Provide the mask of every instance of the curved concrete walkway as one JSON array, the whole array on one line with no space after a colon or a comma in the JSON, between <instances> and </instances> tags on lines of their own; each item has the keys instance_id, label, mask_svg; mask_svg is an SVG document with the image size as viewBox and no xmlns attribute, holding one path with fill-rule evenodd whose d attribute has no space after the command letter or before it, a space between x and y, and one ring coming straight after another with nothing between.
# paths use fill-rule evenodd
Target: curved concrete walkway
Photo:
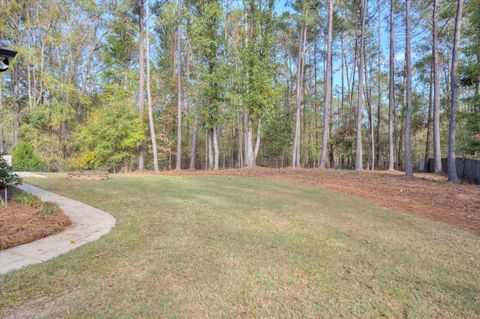
<instances>
[{"instance_id":1,"label":"curved concrete walkway","mask_svg":"<svg viewBox=\"0 0 480 319\"><path fill-rule=\"evenodd\" d=\"M23 185L17 187L24 191L32 194L44 201L53 201L71 218L72 225L62 232L25 244L4 250L0 252L0 275L13 270L29 265L46 261L76 248L84 244L98 239L105 234L108 233L115 224L115 220L113 216L103 211L85 204L24 183Z\"/></svg>"}]
</instances>

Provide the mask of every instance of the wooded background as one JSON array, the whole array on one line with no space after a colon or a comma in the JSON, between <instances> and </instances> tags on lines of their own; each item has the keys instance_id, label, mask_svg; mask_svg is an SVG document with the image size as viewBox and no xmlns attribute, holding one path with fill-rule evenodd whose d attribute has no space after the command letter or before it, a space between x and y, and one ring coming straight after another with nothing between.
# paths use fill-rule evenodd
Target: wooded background
<instances>
[{"instance_id":1,"label":"wooded background","mask_svg":"<svg viewBox=\"0 0 480 319\"><path fill-rule=\"evenodd\" d=\"M22 169L66 170L79 168L124 171L142 169L249 167L253 166L332 167L364 169L405 169L410 176L421 159L435 158L435 171L441 171L441 156L480 157L480 0L435 1L419 0L294 1L252 0L157 1L149 0L0 0L0 46L20 51L8 71L0 79L0 153L13 153L15 166Z\"/></svg>"}]
</instances>

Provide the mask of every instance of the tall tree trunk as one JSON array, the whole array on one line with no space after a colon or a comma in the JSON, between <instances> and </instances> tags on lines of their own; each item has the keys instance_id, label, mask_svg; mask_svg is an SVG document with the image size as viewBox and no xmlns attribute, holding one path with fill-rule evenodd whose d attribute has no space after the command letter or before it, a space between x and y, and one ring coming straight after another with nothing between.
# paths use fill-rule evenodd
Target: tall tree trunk
<instances>
[{"instance_id":1,"label":"tall tree trunk","mask_svg":"<svg viewBox=\"0 0 480 319\"><path fill-rule=\"evenodd\" d=\"M355 81L357 68L358 68L358 55L359 57L358 50L358 31L355 24L355 37L354 54L354 58L352 66L352 78L350 82L349 83L348 76L348 67L347 70L347 74L346 72L347 80L347 84L349 87L349 97L350 111L354 114L356 114L355 108L353 104L354 90Z\"/></svg>"},{"instance_id":2,"label":"tall tree trunk","mask_svg":"<svg viewBox=\"0 0 480 319\"><path fill-rule=\"evenodd\" d=\"M253 130L252 123L250 118L247 114L245 118L245 123L244 127L245 131L244 141L245 147L244 146L245 152L245 166L248 167L254 167L255 165L255 151L253 147Z\"/></svg>"},{"instance_id":3,"label":"tall tree trunk","mask_svg":"<svg viewBox=\"0 0 480 319\"><path fill-rule=\"evenodd\" d=\"M424 171L428 171L428 163L430 151L430 138L432 122L432 112L433 104L432 100L433 90L433 64L431 67L431 73L429 87L429 107L428 112L427 127L426 142L425 146L424 167Z\"/></svg>"},{"instance_id":4,"label":"tall tree trunk","mask_svg":"<svg viewBox=\"0 0 480 319\"><path fill-rule=\"evenodd\" d=\"M177 39L176 43L177 59L177 139L176 162L176 170L181 170L182 158L182 63L181 40L181 23L177 27ZM180 1L177 1L178 11L179 17L181 13L180 8Z\"/></svg>"},{"instance_id":5,"label":"tall tree trunk","mask_svg":"<svg viewBox=\"0 0 480 319\"><path fill-rule=\"evenodd\" d=\"M189 103L189 108L190 106L192 110L193 108L194 116L194 122L191 139L190 148L190 163L189 167L191 170L195 170L196 168L197 141L198 129L198 111L195 104L193 102L189 95L187 95L187 96ZM190 56L187 52L187 83L189 84L191 83L190 62ZM186 51L189 52L191 51Z\"/></svg>"},{"instance_id":6,"label":"tall tree trunk","mask_svg":"<svg viewBox=\"0 0 480 319\"><path fill-rule=\"evenodd\" d=\"M375 152L374 130L373 121L372 95L371 90L370 79L369 81L368 74L371 80L371 71L372 69L370 64L370 70L367 69L367 61L365 61L365 95L368 117L368 122L369 128L368 126L369 131L368 135L370 139L370 158L369 162L371 166L367 163L367 167L371 167L371 170L374 170Z\"/></svg>"},{"instance_id":7,"label":"tall tree trunk","mask_svg":"<svg viewBox=\"0 0 480 319\"><path fill-rule=\"evenodd\" d=\"M362 132L362 118L363 96L363 70L365 58L365 0L361 0L360 8L361 18L361 34L360 57L360 61L358 67L359 78L358 83L357 113L356 134L356 143L355 166L355 170L359 171L363 170L363 165Z\"/></svg>"},{"instance_id":8,"label":"tall tree trunk","mask_svg":"<svg viewBox=\"0 0 480 319\"><path fill-rule=\"evenodd\" d=\"M219 152L218 133L219 129L218 126L217 126L212 129L213 133L213 140L214 158L214 170L218 170L219 166Z\"/></svg>"},{"instance_id":9,"label":"tall tree trunk","mask_svg":"<svg viewBox=\"0 0 480 319\"><path fill-rule=\"evenodd\" d=\"M440 78L438 50L438 20L439 14L440 0L434 0L433 5L433 12L432 35L433 39L432 44L433 68L433 93L434 91L433 100L433 135L434 145L433 149L434 153L434 173L441 173L442 171L441 153L440 136Z\"/></svg>"},{"instance_id":10,"label":"tall tree trunk","mask_svg":"<svg viewBox=\"0 0 480 319\"><path fill-rule=\"evenodd\" d=\"M291 109L290 104L290 99L291 89L292 85L290 85L290 82L293 76L291 70L290 65L290 61L288 58L288 50L285 50L284 58L285 62L285 73L286 81L285 102L285 109L288 115L289 114L290 114Z\"/></svg>"},{"instance_id":11,"label":"tall tree trunk","mask_svg":"<svg viewBox=\"0 0 480 319\"><path fill-rule=\"evenodd\" d=\"M457 9L455 23L455 29L453 46L452 51L452 55L451 70L450 74L451 78L451 106L449 124L448 160L448 180L451 182L456 182L458 178L456 170L455 145L455 136L456 114L458 103L458 91L459 85L457 72L458 66L458 60L462 21L463 9L463 0L457 0Z\"/></svg>"},{"instance_id":12,"label":"tall tree trunk","mask_svg":"<svg viewBox=\"0 0 480 319\"><path fill-rule=\"evenodd\" d=\"M314 65L313 72L313 82L314 100L315 98L314 107L314 131L315 147L319 146L318 145L318 108L319 110L318 95L317 74L317 53L318 41L317 37L315 37L314 48L314 55L313 53L314 60L313 67Z\"/></svg>"},{"instance_id":13,"label":"tall tree trunk","mask_svg":"<svg viewBox=\"0 0 480 319\"><path fill-rule=\"evenodd\" d=\"M299 54L297 66L297 86L296 105L295 128L294 144L293 148L292 165L293 169L300 168L300 161L301 121L301 117L303 94L303 82L304 64L306 33L306 26L303 24L300 37Z\"/></svg>"},{"instance_id":14,"label":"tall tree trunk","mask_svg":"<svg viewBox=\"0 0 480 319\"><path fill-rule=\"evenodd\" d=\"M403 150L404 142L404 127L405 121L401 119L400 124L400 129L397 133L398 146L396 155L397 157L397 170L402 170L404 167L404 161L403 163L404 155L404 148ZM399 107L398 111L399 115L399 119L405 118L406 100L406 65L404 65L403 72L402 86L403 90L402 92L402 97L403 103Z\"/></svg>"},{"instance_id":15,"label":"tall tree trunk","mask_svg":"<svg viewBox=\"0 0 480 319\"><path fill-rule=\"evenodd\" d=\"M144 111L144 102L145 96L144 81L144 62L145 58L144 53L144 0L139 0L139 86L138 95L137 106L139 113L139 121L143 124L145 120ZM141 172L144 170L145 152L145 144L146 143L142 142L139 148L139 156L138 168Z\"/></svg>"},{"instance_id":16,"label":"tall tree trunk","mask_svg":"<svg viewBox=\"0 0 480 319\"><path fill-rule=\"evenodd\" d=\"M329 0L328 28L327 43L327 61L325 79L324 102L324 121L323 126L322 149L319 168L324 169L326 161L328 147L330 126L329 119L330 121L330 108L332 85L332 80L331 76L332 72L332 44L333 22L333 10L334 0Z\"/></svg>"},{"instance_id":17,"label":"tall tree trunk","mask_svg":"<svg viewBox=\"0 0 480 319\"><path fill-rule=\"evenodd\" d=\"M261 134L261 119L258 120L257 132L256 141L254 151L254 166L256 166L256 162L258 154L259 148L260 148Z\"/></svg>"},{"instance_id":18,"label":"tall tree trunk","mask_svg":"<svg viewBox=\"0 0 480 319\"><path fill-rule=\"evenodd\" d=\"M193 127L191 143L190 158L190 163L189 167L191 170L195 170L196 154L197 135L198 125L198 113L195 109L194 119L194 123Z\"/></svg>"},{"instance_id":19,"label":"tall tree trunk","mask_svg":"<svg viewBox=\"0 0 480 319\"><path fill-rule=\"evenodd\" d=\"M406 46L405 50L406 70L406 105L405 128L405 174L409 177L413 177L413 167L411 155L411 138L410 134L411 128L412 96L412 77L411 54L411 47L410 30L411 26L410 13L410 0L406 0L406 22L405 26L406 36Z\"/></svg>"},{"instance_id":20,"label":"tall tree trunk","mask_svg":"<svg viewBox=\"0 0 480 319\"><path fill-rule=\"evenodd\" d=\"M341 106L340 110L342 113L342 118L343 116L342 122L345 126L346 124L346 116L347 112L345 112L344 107L344 102L345 96L344 98L345 91L344 82L345 62L345 51L344 38L344 34L342 31L341 36Z\"/></svg>"},{"instance_id":21,"label":"tall tree trunk","mask_svg":"<svg viewBox=\"0 0 480 319\"><path fill-rule=\"evenodd\" d=\"M28 98L30 112L33 108L32 89L31 74L31 69L30 62L28 62L26 71L27 73L27 86Z\"/></svg>"},{"instance_id":22,"label":"tall tree trunk","mask_svg":"<svg viewBox=\"0 0 480 319\"><path fill-rule=\"evenodd\" d=\"M377 147L376 155L375 160L375 166L379 167L380 157L380 139L381 117L382 101L381 70L382 49L381 42L381 1L377 0L377 9L378 13L377 28L377 51L378 49L377 56L377 89L378 93L377 100L377 118L376 137L376 141L375 143Z\"/></svg>"},{"instance_id":23,"label":"tall tree trunk","mask_svg":"<svg viewBox=\"0 0 480 319\"><path fill-rule=\"evenodd\" d=\"M404 123L405 122L401 121L400 126L400 130L398 134L398 139L397 158L397 169L400 170L402 169L403 165L402 159L403 157L403 147L404 127Z\"/></svg>"},{"instance_id":24,"label":"tall tree trunk","mask_svg":"<svg viewBox=\"0 0 480 319\"><path fill-rule=\"evenodd\" d=\"M14 102L14 110L12 128L12 139L13 145L17 144L19 138L19 134L20 116L21 109L20 108L20 98L19 79L18 72L19 74L19 69L14 69L12 73L11 82L12 82Z\"/></svg>"},{"instance_id":25,"label":"tall tree trunk","mask_svg":"<svg viewBox=\"0 0 480 319\"><path fill-rule=\"evenodd\" d=\"M243 167L244 165L243 148L244 150L243 143L243 139L244 141L243 134L243 129L241 117L242 117L241 112L237 112L237 123L238 141L238 159L239 167Z\"/></svg>"},{"instance_id":26,"label":"tall tree trunk","mask_svg":"<svg viewBox=\"0 0 480 319\"><path fill-rule=\"evenodd\" d=\"M146 69L147 75L146 73L147 95L148 113L149 121L149 125L152 143L153 160L154 168L154 172L157 173L159 172L158 157L155 129L154 127L153 110L151 94L150 66L149 33L149 29L148 18L147 18L146 39ZM146 0L146 18L149 17L149 0Z\"/></svg>"},{"instance_id":27,"label":"tall tree trunk","mask_svg":"<svg viewBox=\"0 0 480 319\"><path fill-rule=\"evenodd\" d=\"M330 93L330 113L329 128L329 132L331 132L333 128L333 118L334 112L333 95L333 91L331 88ZM332 143L328 143L329 149L329 167L332 168L334 167L334 144ZM330 82L332 85L333 81L333 72L330 72ZM330 64L332 67L333 63L333 55L331 55L330 58Z\"/></svg>"},{"instance_id":28,"label":"tall tree trunk","mask_svg":"<svg viewBox=\"0 0 480 319\"><path fill-rule=\"evenodd\" d=\"M347 94L349 106L349 111L352 115L352 118L356 113L353 99L354 95L354 86L356 75L356 71L358 67L358 34L356 26L355 28L355 37L354 56L354 60L352 66L352 78L350 82L349 80L349 76L348 67L346 68L347 86L347 90L348 90ZM350 126L351 117L349 115L348 122L348 126Z\"/></svg>"},{"instance_id":29,"label":"tall tree trunk","mask_svg":"<svg viewBox=\"0 0 480 319\"><path fill-rule=\"evenodd\" d=\"M249 167L251 165L249 161L249 156L248 137L248 132L249 120L248 115L246 110L245 113L243 115L243 140L244 160L244 165L245 167Z\"/></svg>"},{"instance_id":30,"label":"tall tree trunk","mask_svg":"<svg viewBox=\"0 0 480 319\"><path fill-rule=\"evenodd\" d=\"M208 169L213 169L214 165L213 145L213 129L208 129L207 132L208 153Z\"/></svg>"},{"instance_id":31,"label":"tall tree trunk","mask_svg":"<svg viewBox=\"0 0 480 319\"><path fill-rule=\"evenodd\" d=\"M395 57L394 36L394 26L395 4L395 0L390 0L390 43L389 74L389 127L388 131L389 139L389 143L388 170L394 170L394 141L393 137L394 133L394 117L395 103L394 80Z\"/></svg>"}]
</instances>

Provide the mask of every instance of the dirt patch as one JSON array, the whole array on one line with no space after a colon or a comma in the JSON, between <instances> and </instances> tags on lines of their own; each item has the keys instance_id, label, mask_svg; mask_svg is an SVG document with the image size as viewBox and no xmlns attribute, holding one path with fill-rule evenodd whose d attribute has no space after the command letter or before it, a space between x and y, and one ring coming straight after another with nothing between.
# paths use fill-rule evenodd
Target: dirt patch
<instances>
[{"instance_id":1,"label":"dirt patch","mask_svg":"<svg viewBox=\"0 0 480 319\"><path fill-rule=\"evenodd\" d=\"M415 178L407 178L403 172L389 172L385 171L371 172L367 171L359 172L340 170L298 169L300 170L284 169L256 168L252 169L233 169L214 171L166 171L161 173L167 175L215 175L238 176L270 178L278 180L331 189L369 200L384 207L402 211L469 230L473 233L480 235L480 187L472 184L455 184L447 183L446 178L442 175L418 173Z\"/></svg>"},{"instance_id":2,"label":"dirt patch","mask_svg":"<svg viewBox=\"0 0 480 319\"><path fill-rule=\"evenodd\" d=\"M58 294L48 294L37 299L31 300L25 304L20 306L16 308L6 310L2 313L0 313L4 319L20 319L24 318L33 319L49 317L56 318L67 318L62 315L58 315L61 311L65 311L65 305L58 301L66 294L60 293Z\"/></svg>"},{"instance_id":3,"label":"dirt patch","mask_svg":"<svg viewBox=\"0 0 480 319\"><path fill-rule=\"evenodd\" d=\"M59 208L51 203L43 203L38 200L27 203L23 203L17 198L9 199L8 208L0 207L0 250L2 250L23 244L28 243L47 236L60 232L71 224L69 217Z\"/></svg>"}]
</instances>

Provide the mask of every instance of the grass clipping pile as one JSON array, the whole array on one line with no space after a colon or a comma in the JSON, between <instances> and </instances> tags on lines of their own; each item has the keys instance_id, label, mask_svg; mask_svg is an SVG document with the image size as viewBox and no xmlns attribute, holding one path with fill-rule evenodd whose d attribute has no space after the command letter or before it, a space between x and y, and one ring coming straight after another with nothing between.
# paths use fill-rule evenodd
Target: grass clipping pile
<instances>
[{"instance_id":1,"label":"grass clipping pile","mask_svg":"<svg viewBox=\"0 0 480 319\"><path fill-rule=\"evenodd\" d=\"M34 241L41 238L57 233L63 230L71 224L69 217L53 202L41 202L37 197L15 189L11 200L9 200L8 207L0 207L0 250L2 250Z\"/></svg>"}]
</instances>

